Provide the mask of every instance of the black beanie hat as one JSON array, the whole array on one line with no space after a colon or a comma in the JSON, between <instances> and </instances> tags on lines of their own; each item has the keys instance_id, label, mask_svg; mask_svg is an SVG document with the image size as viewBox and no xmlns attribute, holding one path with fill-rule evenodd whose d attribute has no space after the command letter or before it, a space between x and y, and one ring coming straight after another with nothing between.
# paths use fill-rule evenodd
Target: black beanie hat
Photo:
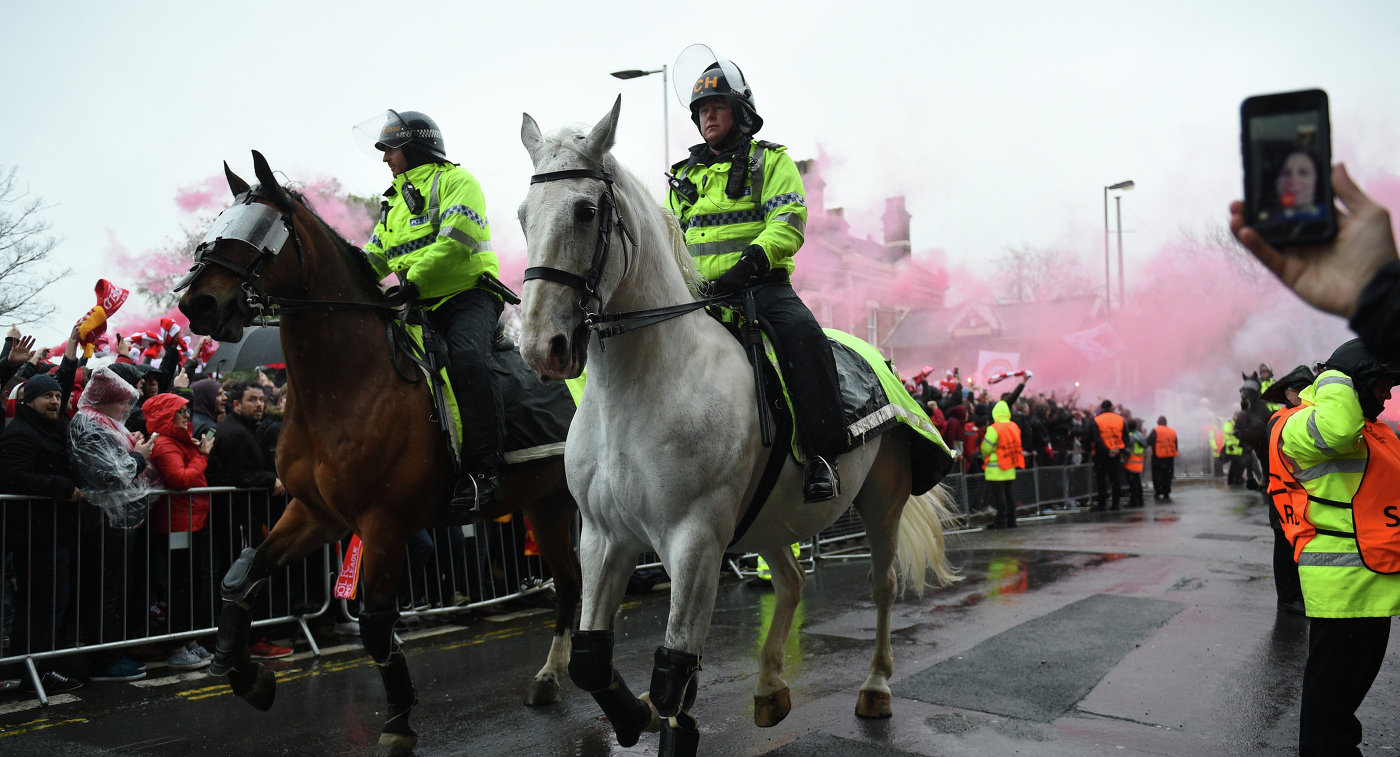
<instances>
[{"instance_id":1,"label":"black beanie hat","mask_svg":"<svg viewBox=\"0 0 1400 757\"><path fill-rule=\"evenodd\" d=\"M26 405L49 391L57 392L62 391L58 381L48 374L41 374L32 377L26 381L23 391L22 400Z\"/></svg>"}]
</instances>

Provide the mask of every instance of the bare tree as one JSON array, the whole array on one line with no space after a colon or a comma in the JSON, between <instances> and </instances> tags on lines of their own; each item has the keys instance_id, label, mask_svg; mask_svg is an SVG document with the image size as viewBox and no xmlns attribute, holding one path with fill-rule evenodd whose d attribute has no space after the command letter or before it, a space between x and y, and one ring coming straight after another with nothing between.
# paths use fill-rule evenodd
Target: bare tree
<instances>
[{"instance_id":1,"label":"bare tree","mask_svg":"<svg viewBox=\"0 0 1400 757\"><path fill-rule=\"evenodd\" d=\"M45 319L53 313L55 306L39 301L39 296L48 288L71 273L71 268L56 272L48 266L50 256L59 241L47 234L51 225L39 215L45 208L42 199L18 188L16 184L16 166L0 167L0 319L8 322L31 323Z\"/></svg>"},{"instance_id":2,"label":"bare tree","mask_svg":"<svg viewBox=\"0 0 1400 757\"><path fill-rule=\"evenodd\" d=\"M1011 247L994 262L999 293L1005 302L1018 303L1042 302L1083 295L1091 291L1092 282L1081 258L1075 254L1061 249L1044 249L1026 245L1019 247Z\"/></svg>"}]
</instances>

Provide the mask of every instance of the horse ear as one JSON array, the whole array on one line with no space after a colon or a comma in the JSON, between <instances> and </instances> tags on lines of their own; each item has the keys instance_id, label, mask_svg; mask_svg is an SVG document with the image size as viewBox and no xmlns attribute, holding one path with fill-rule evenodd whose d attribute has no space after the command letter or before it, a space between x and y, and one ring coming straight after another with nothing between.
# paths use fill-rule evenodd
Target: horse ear
<instances>
[{"instance_id":1,"label":"horse ear","mask_svg":"<svg viewBox=\"0 0 1400 757\"><path fill-rule=\"evenodd\" d=\"M232 194L236 197L250 190L248 183L234 173L225 160L224 166L226 177Z\"/></svg>"},{"instance_id":2,"label":"horse ear","mask_svg":"<svg viewBox=\"0 0 1400 757\"><path fill-rule=\"evenodd\" d=\"M522 113L522 118L521 136L522 142L533 162L538 163L535 159L536 153L543 141L543 137L536 121L527 113Z\"/></svg>"},{"instance_id":3,"label":"horse ear","mask_svg":"<svg viewBox=\"0 0 1400 757\"><path fill-rule=\"evenodd\" d=\"M280 185L277 181L267 160L259 151L253 149L252 153L256 177L258 178L260 185L260 191L265 193L269 198L275 201L281 201L285 199Z\"/></svg>"},{"instance_id":4,"label":"horse ear","mask_svg":"<svg viewBox=\"0 0 1400 757\"><path fill-rule=\"evenodd\" d=\"M621 106L621 95L619 94L609 114L597 123L592 130L588 139L588 153L597 160L601 161L604 154L611 150L615 143L615 134Z\"/></svg>"}]
</instances>

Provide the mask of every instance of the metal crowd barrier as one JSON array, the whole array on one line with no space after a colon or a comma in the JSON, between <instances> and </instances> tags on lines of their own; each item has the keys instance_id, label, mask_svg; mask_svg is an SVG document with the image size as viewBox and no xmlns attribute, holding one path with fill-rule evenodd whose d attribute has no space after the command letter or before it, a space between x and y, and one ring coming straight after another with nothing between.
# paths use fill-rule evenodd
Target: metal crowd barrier
<instances>
[{"instance_id":1,"label":"metal crowd barrier","mask_svg":"<svg viewBox=\"0 0 1400 757\"><path fill-rule=\"evenodd\" d=\"M145 522L129 531L108 526L100 509L92 505L0 494L0 678L29 677L43 705L48 703L36 665L56 658L83 655L91 666L146 644L144 657L173 654L190 639L215 634L220 603L219 582L244 547L261 543L288 501L262 490L208 487L189 490L152 492ZM552 589L552 579L540 557L526 553L530 542L523 516L516 514L500 521L421 531L406 550L407 569L399 591L400 613L408 619L472 610ZM261 638L257 630L280 625L279 639L299 634L317 656L321 652L310 623L355 620L354 606L333 597L334 580L340 568L340 544L326 546L272 574L254 605L253 640ZM209 500L208 519L197 531L186 531L180 514L204 496Z\"/></svg>"}]
</instances>

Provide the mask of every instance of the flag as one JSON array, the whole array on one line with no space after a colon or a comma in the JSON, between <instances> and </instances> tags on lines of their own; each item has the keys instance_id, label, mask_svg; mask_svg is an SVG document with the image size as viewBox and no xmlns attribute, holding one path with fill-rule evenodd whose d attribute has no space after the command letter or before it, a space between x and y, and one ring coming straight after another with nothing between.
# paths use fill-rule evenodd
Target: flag
<instances>
[{"instance_id":1,"label":"flag","mask_svg":"<svg viewBox=\"0 0 1400 757\"><path fill-rule=\"evenodd\" d=\"M1121 349L1121 343L1116 333L1108 323L1102 323L1097 326L1070 334L1063 337L1064 341L1085 359L1091 362L1097 362L1113 356Z\"/></svg>"}]
</instances>

